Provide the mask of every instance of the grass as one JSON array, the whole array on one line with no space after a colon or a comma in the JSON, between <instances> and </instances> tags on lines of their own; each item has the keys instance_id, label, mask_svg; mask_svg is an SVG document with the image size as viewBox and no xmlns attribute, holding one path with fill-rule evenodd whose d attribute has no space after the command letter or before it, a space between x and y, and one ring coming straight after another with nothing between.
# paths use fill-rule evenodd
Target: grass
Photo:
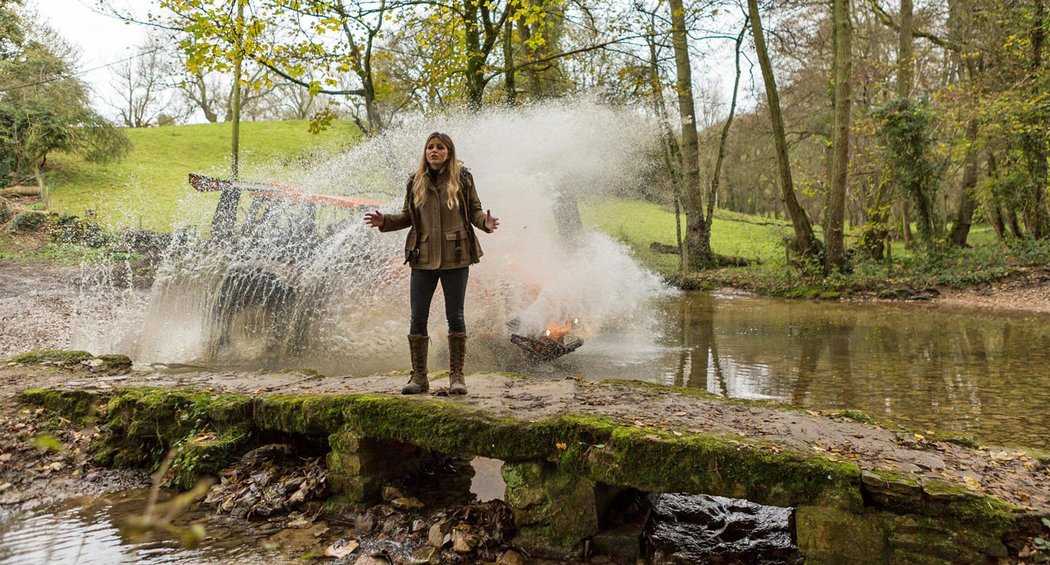
<instances>
[{"instance_id":1,"label":"grass","mask_svg":"<svg viewBox=\"0 0 1050 565\"><path fill-rule=\"evenodd\" d=\"M674 212L661 205L642 201L613 199L586 203L580 207L581 217L585 225L594 226L629 246L638 259L660 274L670 276L678 271L678 256L650 250L650 243L656 242L666 245L676 245L676 229ZM736 256L765 263L783 261L784 251L780 243L783 237L792 233L791 225L785 221L720 210L716 210L712 230L712 249L718 254Z\"/></svg>"},{"instance_id":2,"label":"grass","mask_svg":"<svg viewBox=\"0 0 1050 565\"><path fill-rule=\"evenodd\" d=\"M935 286L959 287L983 283L1009 276L1022 266L1050 263L1050 245L1020 242L1004 252L1000 247L991 228L986 225L974 225L967 240L973 248L962 250L950 250L937 255L926 256L906 250L902 242L893 241L891 263L856 261L850 274L827 277L802 274L787 265L782 243L784 236L794 233L788 221L717 210L712 228L712 249L716 254L742 257L754 261L750 267L726 268L690 274L681 284L688 288L738 287L780 296L831 298L860 293L871 293L899 297L913 295ZM658 204L627 200L590 201L580 207L584 224L596 227L625 243L638 260L668 279L675 279L678 272L678 255L656 252L649 247L652 242L672 246L676 244L674 212ZM847 237L847 247L853 242Z\"/></svg>"},{"instance_id":3,"label":"grass","mask_svg":"<svg viewBox=\"0 0 1050 565\"><path fill-rule=\"evenodd\" d=\"M217 194L197 194L187 183L187 174L191 172L228 176L231 139L231 124L220 123L125 130L133 145L131 154L122 161L103 164L88 163L77 157L60 154L51 157L46 178L51 194L51 209L57 213L84 216L90 209L101 224L114 228L133 227L167 232L178 215L209 217L217 201ZM241 124L241 170L273 164L289 166L313 155L329 153L357 142L361 137L355 126L345 121L337 121L326 132L317 135L307 132L307 121L285 121L281 122L246 122Z\"/></svg>"},{"instance_id":4,"label":"grass","mask_svg":"<svg viewBox=\"0 0 1050 565\"><path fill-rule=\"evenodd\" d=\"M230 124L204 124L196 125L126 130L134 149L124 161L96 165L68 155L53 155L46 179L51 191L51 211L84 216L108 229L137 228L168 232L176 219L197 223L208 222L219 195L195 193L185 181L189 171L227 177L229 166ZM893 264L858 262L850 275L830 277L801 275L787 264L782 241L793 232L789 221L717 210L712 229L712 249L718 254L752 260L751 267L720 269L691 274L679 283L686 287L735 286L769 294L833 297L859 289L921 288L928 285L969 285L1009 275L1018 264L1050 263L1050 251L1039 245L1003 254L989 226L974 226L968 242L976 248L930 257L914 255L899 242L893 242ZM320 136L308 133L306 121L250 122L242 124L241 155L242 172L288 170L316 157L331 154L359 142L360 134L349 122L338 122ZM641 263L671 280L678 272L678 256L651 250L651 242L675 246L675 218L672 209L640 200L613 199L580 203L582 221L624 242ZM69 245L6 235L0 239L0 259L31 255L43 261L68 262L85 259L84 252Z\"/></svg>"}]
</instances>

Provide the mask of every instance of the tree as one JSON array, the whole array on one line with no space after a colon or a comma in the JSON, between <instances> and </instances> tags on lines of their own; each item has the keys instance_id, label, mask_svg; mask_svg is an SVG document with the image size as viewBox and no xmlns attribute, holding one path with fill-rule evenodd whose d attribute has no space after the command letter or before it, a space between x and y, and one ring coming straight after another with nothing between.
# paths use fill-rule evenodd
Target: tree
<instances>
[{"instance_id":1,"label":"tree","mask_svg":"<svg viewBox=\"0 0 1050 565\"><path fill-rule=\"evenodd\" d=\"M117 111L124 126L131 128L145 127L153 124L159 115L170 108L173 99L168 88L169 81L166 57L166 47L162 39L153 35L137 48L135 57L121 62L113 68L114 77L110 84L116 93L118 103L109 103Z\"/></svg>"},{"instance_id":2,"label":"tree","mask_svg":"<svg viewBox=\"0 0 1050 565\"><path fill-rule=\"evenodd\" d=\"M851 101L852 29L849 12L849 0L833 0L834 56L834 114L832 148L833 158L827 229L825 236L826 254L826 271L843 271L846 266L844 242L844 220L846 189L849 159Z\"/></svg>"},{"instance_id":3,"label":"tree","mask_svg":"<svg viewBox=\"0 0 1050 565\"><path fill-rule=\"evenodd\" d=\"M820 245L814 235L813 228L805 211L799 204L796 196L792 177L784 124L775 80L758 8L757 0L748 0L749 15L757 55L762 72L773 131L783 203L792 222L795 234L791 246L798 255L811 260L818 258L821 252Z\"/></svg>"},{"instance_id":4,"label":"tree","mask_svg":"<svg viewBox=\"0 0 1050 565\"><path fill-rule=\"evenodd\" d=\"M131 147L125 135L90 108L86 86L75 77L72 49L43 24L26 20L15 9L5 13L4 48L8 55L0 63L0 176L4 185L35 181L46 204L48 196L43 176L49 154L56 151L76 153L91 161L100 162L123 157ZM12 26L10 17L17 18Z\"/></svg>"},{"instance_id":5,"label":"tree","mask_svg":"<svg viewBox=\"0 0 1050 565\"><path fill-rule=\"evenodd\" d=\"M713 263L710 245L710 230L706 223L703 208L702 191L699 180L699 150L688 44L686 36L685 11L681 0L670 0L669 5L672 24L672 43L675 55L676 67L676 83L681 129L681 138L682 182L686 220L685 254L687 268L707 268Z\"/></svg>"}]
</instances>

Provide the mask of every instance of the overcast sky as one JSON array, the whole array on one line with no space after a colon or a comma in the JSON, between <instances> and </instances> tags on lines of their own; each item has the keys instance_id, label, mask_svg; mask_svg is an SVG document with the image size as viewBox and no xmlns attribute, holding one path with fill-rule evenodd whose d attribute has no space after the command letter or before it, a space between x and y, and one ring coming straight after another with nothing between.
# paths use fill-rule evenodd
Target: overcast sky
<instances>
[{"instance_id":1,"label":"overcast sky","mask_svg":"<svg viewBox=\"0 0 1050 565\"><path fill-rule=\"evenodd\" d=\"M115 98L110 86L112 70L106 66L134 56L136 47L145 41L147 28L141 25L126 23L116 17L105 15L99 7L99 0L27 0L26 4L37 11L64 39L78 48L80 52L79 68L81 72L80 77L92 87L92 105L104 115L113 118L117 115L107 101ZM702 45L704 49L716 48L705 58L694 57L694 85L714 82L722 103L727 104L731 96L732 84L732 43L724 40ZM106 0L108 4L123 10L131 10L141 19L145 19L148 9L157 7L155 0ZM741 88L741 111L753 105L749 91L753 77L748 76L749 66L746 60L743 64L745 76ZM725 15L731 19L736 15Z\"/></svg>"},{"instance_id":2,"label":"overcast sky","mask_svg":"<svg viewBox=\"0 0 1050 565\"><path fill-rule=\"evenodd\" d=\"M103 15L98 9L98 0L29 0L26 4L37 11L66 41L77 47L80 53L79 65L80 77L93 88L93 104L97 110L112 118L113 111L104 101L110 97L110 83L111 70L105 66L132 56L136 47L145 40L146 30L142 25L128 24L114 17ZM118 0L112 4L122 7L135 7L143 12L153 3L149 0Z\"/></svg>"}]
</instances>

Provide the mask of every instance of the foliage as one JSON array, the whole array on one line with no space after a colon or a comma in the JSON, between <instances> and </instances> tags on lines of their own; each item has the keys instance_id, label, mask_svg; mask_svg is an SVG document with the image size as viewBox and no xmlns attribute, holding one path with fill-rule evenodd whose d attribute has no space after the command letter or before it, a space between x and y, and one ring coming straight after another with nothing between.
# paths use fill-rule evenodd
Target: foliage
<instances>
[{"instance_id":1,"label":"foliage","mask_svg":"<svg viewBox=\"0 0 1050 565\"><path fill-rule=\"evenodd\" d=\"M45 223L46 215L38 212L27 212L18 213L11 221L11 228L17 231L28 232L36 231Z\"/></svg>"},{"instance_id":2,"label":"foliage","mask_svg":"<svg viewBox=\"0 0 1050 565\"><path fill-rule=\"evenodd\" d=\"M942 226L935 209L935 199L938 193L944 165L934 158L932 147L935 141L931 134L932 117L928 99L897 98L876 109L872 115L879 121L878 134L885 146L888 179L895 187L898 194L908 194L918 214L918 229L925 246L930 250L935 248L938 234Z\"/></svg>"},{"instance_id":3,"label":"foliage","mask_svg":"<svg viewBox=\"0 0 1050 565\"><path fill-rule=\"evenodd\" d=\"M58 150L78 154L94 162L103 162L124 156L131 149L127 138L90 107L85 85L75 78L71 50L45 28L41 30L23 31L25 39L17 45L11 57L0 60L0 180L0 184L17 184L26 179L37 177L49 154ZM19 19L25 27L40 25Z\"/></svg>"}]
</instances>

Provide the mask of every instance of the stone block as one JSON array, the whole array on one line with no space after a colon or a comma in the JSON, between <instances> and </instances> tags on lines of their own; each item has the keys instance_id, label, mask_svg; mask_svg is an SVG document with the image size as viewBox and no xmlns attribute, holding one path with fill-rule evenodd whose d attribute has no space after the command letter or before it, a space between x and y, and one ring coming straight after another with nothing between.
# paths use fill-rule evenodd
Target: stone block
<instances>
[{"instance_id":1,"label":"stone block","mask_svg":"<svg viewBox=\"0 0 1050 565\"><path fill-rule=\"evenodd\" d=\"M884 530L879 522L866 516L828 507L802 505L796 508L796 530L799 549L810 564L833 563L885 563L888 556Z\"/></svg>"},{"instance_id":2,"label":"stone block","mask_svg":"<svg viewBox=\"0 0 1050 565\"><path fill-rule=\"evenodd\" d=\"M556 465L545 462L508 462L503 465L501 473L507 485L505 501L513 512L518 533L513 541L537 555L566 556L584 540L598 532L598 521L594 482L585 477L559 469Z\"/></svg>"}]
</instances>

